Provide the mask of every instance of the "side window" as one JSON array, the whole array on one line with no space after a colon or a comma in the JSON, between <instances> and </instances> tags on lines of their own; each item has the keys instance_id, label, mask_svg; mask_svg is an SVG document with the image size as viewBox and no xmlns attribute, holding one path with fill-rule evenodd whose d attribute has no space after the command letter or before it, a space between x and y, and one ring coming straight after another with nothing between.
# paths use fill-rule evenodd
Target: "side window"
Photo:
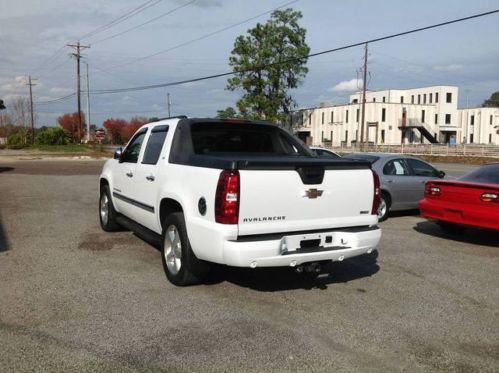
<instances>
[{"instance_id":1,"label":"side window","mask_svg":"<svg viewBox=\"0 0 499 373\"><path fill-rule=\"evenodd\" d=\"M121 162L133 163L137 163L141 148L145 135L147 131L145 130L135 135L126 148L121 158Z\"/></svg>"},{"instance_id":2,"label":"side window","mask_svg":"<svg viewBox=\"0 0 499 373\"><path fill-rule=\"evenodd\" d=\"M161 125L153 128L149 137L142 161L142 164L146 164L155 165L158 161L169 127L165 125Z\"/></svg>"},{"instance_id":3,"label":"side window","mask_svg":"<svg viewBox=\"0 0 499 373\"><path fill-rule=\"evenodd\" d=\"M396 160L391 160L386 163L383 169L383 174L386 175L401 176L405 176L409 175L409 174L408 170L404 161L400 159L394 159Z\"/></svg>"},{"instance_id":4,"label":"side window","mask_svg":"<svg viewBox=\"0 0 499 373\"><path fill-rule=\"evenodd\" d=\"M437 176L437 172L433 167L426 163L415 159L406 159L409 164L415 176L433 177Z\"/></svg>"}]
</instances>

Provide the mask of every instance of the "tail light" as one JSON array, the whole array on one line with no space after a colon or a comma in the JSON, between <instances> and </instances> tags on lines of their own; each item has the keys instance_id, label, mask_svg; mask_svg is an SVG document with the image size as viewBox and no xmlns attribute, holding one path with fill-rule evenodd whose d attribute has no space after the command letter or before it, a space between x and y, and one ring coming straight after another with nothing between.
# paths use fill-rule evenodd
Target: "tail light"
<instances>
[{"instance_id":1,"label":"tail light","mask_svg":"<svg viewBox=\"0 0 499 373\"><path fill-rule=\"evenodd\" d=\"M425 196L440 196L441 194L441 188L437 186L434 183L428 182L425 185L425 193L424 191Z\"/></svg>"},{"instance_id":2,"label":"tail light","mask_svg":"<svg viewBox=\"0 0 499 373\"><path fill-rule=\"evenodd\" d=\"M215 219L217 223L226 224L237 224L239 215L239 199L240 185L239 172L236 170L225 170L221 172L218 182L215 199Z\"/></svg>"},{"instance_id":3,"label":"tail light","mask_svg":"<svg viewBox=\"0 0 499 373\"><path fill-rule=\"evenodd\" d=\"M496 193L486 192L481 195L481 200L484 202L492 202L499 203L499 195Z\"/></svg>"},{"instance_id":4,"label":"tail light","mask_svg":"<svg viewBox=\"0 0 499 373\"><path fill-rule=\"evenodd\" d=\"M378 214L378 209L381 201L381 197L380 180L378 174L373 170L372 170L374 185L374 192L372 208L371 214L376 215Z\"/></svg>"}]
</instances>

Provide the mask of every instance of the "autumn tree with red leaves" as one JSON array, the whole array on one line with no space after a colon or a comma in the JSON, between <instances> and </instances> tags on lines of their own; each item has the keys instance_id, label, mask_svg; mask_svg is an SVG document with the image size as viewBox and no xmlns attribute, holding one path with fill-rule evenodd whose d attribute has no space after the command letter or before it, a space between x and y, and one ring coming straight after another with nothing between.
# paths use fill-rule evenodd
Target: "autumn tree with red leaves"
<instances>
[{"instance_id":1,"label":"autumn tree with red leaves","mask_svg":"<svg viewBox=\"0 0 499 373\"><path fill-rule=\"evenodd\" d=\"M109 140L115 144L123 144L127 142L140 127L148 122L148 119L143 117L133 117L129 122L123 119L115 118L109 118L103 122L103 126L107 131Z\"/></svg>"},{"instance_id":2,"label":"autumn tree with red leaves","mask_svg":"<svg viewBox=\"0 0 499 373\"><path fill-rule=\"evenodd\" d=\"M84 138L86 125L85 124L85 118L84 113L81 113L83 130L80 134L79 127L79 121L78 112L73 113L68 113L61 116L56 119L58 123L68 134L73 142L80 142Z\"/></svg>"}]
</instances>

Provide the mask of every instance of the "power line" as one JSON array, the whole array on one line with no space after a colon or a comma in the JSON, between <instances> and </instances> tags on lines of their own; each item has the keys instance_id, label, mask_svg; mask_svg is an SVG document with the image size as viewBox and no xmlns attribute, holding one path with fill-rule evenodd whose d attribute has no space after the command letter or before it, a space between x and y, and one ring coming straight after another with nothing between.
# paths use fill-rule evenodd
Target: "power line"
<instances>
[{"instance_id":1,"label":"power line","mask_svg":"<svg viewBox=\"0 0 499 373\"><path fill-rule=\"evenodd\" d=\"M106 30L128 19L157 4L163 0L148 0L148 1L129 11L112 21L95 29L92 31L80 37L80 40L90 38L90 37Z\"/></svg>"},{"instance_id":2,"label":"power line","mask_svg":"<svg viewBox=\"0 0 499 373\"><path fill-rule=\"evenodd\" d=\"M212 32L190 40L176 45L172 47L156 52L152 54L134 59L130 61L108 67L108 69L119 67L135 63L139 61L153 57L179 48L210 37L225 31L256 19L261 17L274 11L290 5L301 0L294 0L283 4L278 7L264 12L257 15L222 28Z\"/></svg>"},{"instance_id":3,"label":"power line","mask_svg":"<svg viewBox=\"0 0 499 373\"><path fill-rule=\"evenodd\" d=\"M68 95L53 99L44 101L38 101L34 102L34 104L39 105L44 105L56 103L64 101L69 99L75 96L76 94L76 92L72 92L74 93L68 94Z\"/></svg>"},{"instance_id":4,"label":"power line","mask_svg":"<svg viewBox=\"0 0 499 373\"><path fill-rule=\"evenodd\" d=\"M50 61L55 61L55 57L59 54L58 53L65 49L65 45L62 46L62 47L58 49L51 55L46 59L39 64L36 68L32 70L32 73L36 73L38 71Z\"/></svg>"},{"instance_id":5,"label":"power line","mask_svg":"<svg viewBox=\"0 0 499 373\"><path fill-rule=\"evenodd\" d=\"M119 36L134 30L148 24L153 22L161 18L171 14L188 6L192 4L198 0L193 0L185 4L179 6L173 9L159 15L151 19L136 26L130 28L123 31L104 38L91 43L91 45L94 45L99 43Z\"/></svg>"},{"instance_id":6,"label":"power line","mask_svg":"<svg viewBox=\"0 0 499 373\"><path fill-rule=\"evenodd\" d=\"M292 58L266 65L263 65L252 68L236 71L226 72L197 78L189 79L173 82L133 87L114 89L107 89L90 91L93 94L108 94L151 89L173 86L213 79L251 71L259 70L277 65L310 58L356 47L369 43L373 43L398 37L423 31L448 25L473 19L497 13L499 13L499 9L491 11L477 14L444 22L423 27L402 32L388 35L347 45L310 54L305 56Z\"/></svg>"}]
</instances>

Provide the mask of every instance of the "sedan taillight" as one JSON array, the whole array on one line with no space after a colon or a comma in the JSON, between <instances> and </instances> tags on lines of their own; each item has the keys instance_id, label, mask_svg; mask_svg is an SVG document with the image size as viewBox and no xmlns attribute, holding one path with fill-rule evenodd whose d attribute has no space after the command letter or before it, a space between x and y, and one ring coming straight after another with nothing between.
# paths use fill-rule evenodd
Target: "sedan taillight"
<instances>
[{"instance_id":1,"label":"sedan taillight","mask_svg":"<svg viewBox=\"0 0 499 373\"><path fill-rule=\"evenodd\" d=\"M427 182L425 186L425 196L440 196L441 194L441 188L437 186L433 183L431 182Z\"/></svg>"}]
</instances>

